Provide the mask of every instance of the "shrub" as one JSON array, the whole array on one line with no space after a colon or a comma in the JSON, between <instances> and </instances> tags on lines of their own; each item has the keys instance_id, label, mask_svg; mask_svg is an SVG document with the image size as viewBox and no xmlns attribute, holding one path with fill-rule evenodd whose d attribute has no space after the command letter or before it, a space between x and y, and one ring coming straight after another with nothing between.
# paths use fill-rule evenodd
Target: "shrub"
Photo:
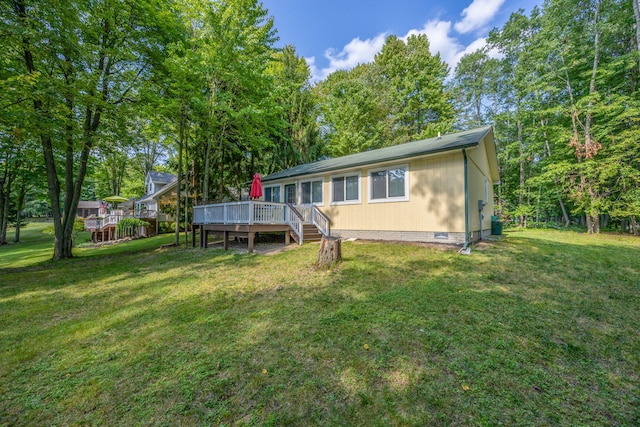
<instances>
[{"instance_id":1,"label":"shrub","mask_svg":"<svg viewBox=\"0 0 640 427\"><path fill-rule=\"evenodd\" d=\"M123 218L118 224L118 230L121 234L125 235L127 234L133 236L137 235L137 229L140 227L145 227L151 224L147 222L136 218Z\"/></svg>"}]
</instances>

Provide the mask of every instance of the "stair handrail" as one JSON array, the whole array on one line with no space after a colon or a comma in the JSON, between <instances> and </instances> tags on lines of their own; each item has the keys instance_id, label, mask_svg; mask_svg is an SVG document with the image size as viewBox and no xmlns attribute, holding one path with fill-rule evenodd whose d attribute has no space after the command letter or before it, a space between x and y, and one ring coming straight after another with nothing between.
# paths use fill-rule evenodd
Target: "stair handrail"
<instances>
[{"instance_id":1,"label":"stair handrail","mask_svg":"<svg viewBox=\"0 0 640 427\"><path fill-rule=\"evenodd\" d=\"M330 236L330 223L329 219L317 206L313 205L312 214L312 222L325 237Z\"/></svg>"},{"instance_id":2,"label":"stair handrail","mask_svg":"<svg viewBox=\"0 0 640 427\"><path fill-rule=\"evenodd\" d=\"M288 210L287 208L286 221L287 223L298 237L298 241L299 245L303 245L303 219L301 214L297 210L293 204L287 202Z\"/></svg>"}]
</instances>

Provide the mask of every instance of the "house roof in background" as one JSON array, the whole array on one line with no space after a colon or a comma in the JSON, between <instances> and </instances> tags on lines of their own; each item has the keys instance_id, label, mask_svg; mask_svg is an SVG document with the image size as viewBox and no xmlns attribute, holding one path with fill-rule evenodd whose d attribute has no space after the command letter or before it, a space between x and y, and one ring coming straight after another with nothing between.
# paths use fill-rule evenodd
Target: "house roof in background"
<instances>
[{"instance_id":1,"label":"house roof in background","mask_svg":"<svg viewBox=\"0 0 640 427\"><path fill-rule=\"evenodd\" d=\"M148 171L148 176L151 181L155 183L162 183L167 184L177 179L177 175L168 173L151 171L149 173Z\"/></svg>"},{"instance_id":2,"label":"house roof in background","mask_svg":"<svg viewBox=\"0 0 640 427\"><path fill-rule=\"evenodd\" d=\"M262 177L262 183L276 180L301 176L322 173L378 163L404 159L443 152L478 146L485 136L492 131L491 125L479 128L448 134L438 137L430 138L345 156L296 166L292 168Z\"/></svg>"},{"instance_id":3,"label":"house roof in background","mask_svg":"<svg viewBox=\"0 0 640 427\"><path fill-rule=\"evenodd\" d=\"M139 203L153 200L157 200L163 195L168 192L177 188L177 178L175 180L164 186L159 189L159 190L152 194L147 194L135 201Z\"/></svg>"},{"instance_id":4,"label":"house roof in background","mask_svg":"<svg viewBox=\"0 0 640 427\"><path fill-rule=\"evenodd\" d=\"M82 201L82 200L78 202L78 209L98 209L102 206L100 201Z\"/></svg>"}]
</instances>

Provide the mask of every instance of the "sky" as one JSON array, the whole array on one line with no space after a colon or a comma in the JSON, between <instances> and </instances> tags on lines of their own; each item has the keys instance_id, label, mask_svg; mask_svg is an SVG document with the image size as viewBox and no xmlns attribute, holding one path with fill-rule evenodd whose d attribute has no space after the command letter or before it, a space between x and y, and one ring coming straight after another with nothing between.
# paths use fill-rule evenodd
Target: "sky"
<instances>
[{"instance_id":1,"label":"sky","mask_svg":"<svg viewBox=\"0 0 640 427\"><path fill-rule=\"evenodd\" d=\"M387 36L394 34L403 40L413 34L425 33L429 40L432 54L440 51L441 58L449 64L452 73L459 59L466 53L470 53L484 46L490 30L503 25L512 13L522 9L528 14L535 5L541 5L541 0L362 0L262 0L263 6L273 18L279 39L275 46L294 45L298 55L306 59L311 69L313 82L324 79L327 75L339 69L350 69L358 64L371 62L382 47Z\"/></svg>"}]
</instances>

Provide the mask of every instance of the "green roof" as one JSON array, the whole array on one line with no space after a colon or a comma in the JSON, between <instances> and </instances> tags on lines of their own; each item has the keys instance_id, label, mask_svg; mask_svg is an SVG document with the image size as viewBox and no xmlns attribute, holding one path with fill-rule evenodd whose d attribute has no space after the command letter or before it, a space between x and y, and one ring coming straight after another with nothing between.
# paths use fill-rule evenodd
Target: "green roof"
<instances>
[{"instance_id":1,"label":"green roof","mask_svg":"<svg viewBox=\"0 0 640 427\"><path fill-rule=\"evenodd\" d=\"M304 164L263 177L262 182L322 173L384 162L411 158L431 154L456 150L477 146L492 129L490 125L480 128L444 135L440 137L436 137L373 150L341 157Z\"/></svg>"}]
</instances>

